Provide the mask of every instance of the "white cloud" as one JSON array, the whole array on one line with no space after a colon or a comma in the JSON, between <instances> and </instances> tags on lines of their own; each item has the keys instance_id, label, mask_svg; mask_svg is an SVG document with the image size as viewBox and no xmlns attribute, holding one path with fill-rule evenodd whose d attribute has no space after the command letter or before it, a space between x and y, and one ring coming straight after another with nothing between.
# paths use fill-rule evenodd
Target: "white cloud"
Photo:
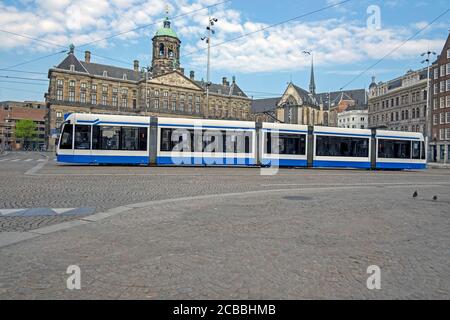
<instances>
[{"instance_id":1,"label":"white cloud","mask_svg":"<svg viewBox=\"0 0 450 320\"><path fill-rule=\"evenodd\" d=\"M366 28L365 21L349 21L348 18L322 20L314 22L293 22L265 30L235 41L227 41L268 26L265 22L245 20L240 12L222 4L212 9L211 14L220 20L215 26L216 33L211 44L226 43L212 49L212 60L213 68L227 71L252 72L293 71L309 67L310 60L301 54L302 49L313 50L316 65L345 65L370 59L379 59L396 48L425 22L419 22L407 28L390 27L379 30L370 30ZM4 29L66 46L71 43L78 45L160 21L164 15L166 0L21 0L26 9L20 9L0 3L0 20ZM191 68L204 68L206 58L205 43L199 39L206 34L205 28L208 22L208 10L203 10L191 15L173 20L173 26L183 42L182 53L182 64ZM417 56L425 49L440 50L444 40L433 40L425 39L413 39L391 54L390 59L400 59ZM26 38L16 37L0 32L1 50L53 51L58 47L50 48L42 43L38 43ZM169 5L171 16L178 16L218 2L220 0L170 0ZM125 33L112 40L98 42L94 46L101 47L114 46L118 40L122 43L133 43L149 37L159 25L149 27ZM336 3L338 0L328 0L328 3ZM137 56L148 52L136 52Z\"/></svg>"}]
</instances>

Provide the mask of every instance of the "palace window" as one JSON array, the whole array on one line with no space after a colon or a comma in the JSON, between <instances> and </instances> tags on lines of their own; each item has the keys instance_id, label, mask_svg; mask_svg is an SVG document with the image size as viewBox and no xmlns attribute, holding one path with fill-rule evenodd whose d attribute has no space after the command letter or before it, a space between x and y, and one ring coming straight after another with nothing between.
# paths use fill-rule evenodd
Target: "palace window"
<instances>
[{"instance_id":1,"label":"palace window","mask_svg":"<svg viewBox=\"0 0 450 320\"><path fill-rule=\"evenodd\" d=\"M70 71L75 71L75 66L74 65L70 65Z\"/></svg>"},{"instance_id":2,"label":"palace window","mask_svg":"<svg viewBox=\"0 0 450 320\"><path fill-rule=\"evenodd\" d=\"M63 87L63 80L61 79L57 79L57 86L59 87Z\"/></svg>"},{"instance_id":3,"label":"palace window","mask_svg":"<svg viewBox=\"0 0 450 320\"><path fill-rule=\"evenodd\" d=\"M154 107L155 109L159 109L159 99L154 99L153 103L154 102L153 108Z\"/></svg>"},{"instance_id":4,"label":"palace window","mask_svg":"<svg viewBox=\"0 0 450 320\"><path fill-rule=\"evenodd\" d=\"M69 91L69 102L75 102L75 92L73 91Z\"/></svg>"},{"instance_id":5,"label":"palace window","mask_svg":"<svg viewBox=\"0 0 450 320\"><path fill-rule=\"evenodd\" d=\"M184 111L185 104L184 101L180 101L179 108L181 112L185 112Z\"/></svg>"},{"instance_id":6,"label":"palace window","mask_svg":"<svg viewBox=\"0 0 450 320\"><path fill-rule=\"evenodd\" d=\"M167 110L168 108L168 100L163 100L163 109Z\"/></svg>"},{"instance_id":7,"label":"palace window","mask_svg":"<svg viewBox=\"0 0 450 320\"><path fill-rule=\"evenodd\" d=\"M70 80L69 83L69 87L72 87L70 88L75 87L75 80Z\"/></svg>"},{"instance_id":8,"label":"palace window","mask_svg":"<svg viewBox=\"0 0 450 320\"><path fill-rule=\"evenodd\" d=\"M107 85L103 85L102 87L102 91L103 93L107 93L108 91L108 86Z\"/></svg>"},{"instance_id":9,"label":"palace window","mask_svg":"<svg viewBox=\"0 0 450 320\"><path fill-rule=\"evenodd\" d=\"M127 75L125 74L123 74L123 80L127 80Z\"/></svg>"},{"instance_id":10,"label":"palace window","mask_svg":"<svg viewBox=\"0 0 450 320\"><path fill-rule=\"evenodd\" d=\"M103 77L107 77L107 71L103 71Z\"/></svg>"},{"instance_id":11,"label":"palace window","mask_svg":"<svg viewBox=\"0 0 450 320\"><path fill-rule=\"evenodd\" d=\"M86 92L82 91L81 93L80 91L80 102L82 103L86 103Z\"/></svg>"},{"instance_id":12,"label":"palace window","mask_svg":"<svg viewBox=\"0 0 450 320\"><path fill-rule=\"evenodd\" d=\"M112 90L113 94L117 94L118 92L118 88L114 87L113 88Z\"/></svg>"},{"instance_id":13,"label":"palace window","mask_svg":"<svg viewBox=\"0 0 450 320\"><path fill-rule=\"evenodd\" d=\"M64 100L63 99L63 90L59 89L57 91L57 95L56 99L60 101Z\"/></svg>"},{"instance_id":14,"label":"palace window","mask_svg":"<svg viewBox=\"0 0 450 320\"><path fill-rule=\"evenodd\" d=\"M129 94L128 93L128 89L124 88L122 90L122 94L125 95Z\"/></svg>"},{"instance_id":15,"label":"palace window","mask_svg":"<svg viewBox=\"0 0 450 320\"><path fill-rule=\"evenodd\" d=\"M127 106L127 98L125 97L123 98L122 99L122 107L126 108Z\"/></svg>"},{"instance_id":16,"label":"palace window","mask_svg":"<svg viewBox=\"0 0 450 320\"><path fill-rule=\"evenodd\" d=\"M113 96L112 99L112 105L115 107L117 107L117 96Z\"/></svg>"},{"instance_id":17,"label":"palace window","mask_svg":"<svg viewBox=\"0 0 450 320\"><path fill-rule=\"evenodd\" d=\"M104 95L102 97L102 105L107 105L108 104L107 101L107 97L108 96Z\"/></svg>"},{"instance_id":18,"label":"palace window","mask_svg":"<svg viewBox=\"0 0 450 320\"><path fill-rule=\"evenodd\" d=\"M156 90L155 89L154 94L155 97L159 97L159 92L160 91Z\"/></svg>"},{"instance_id":19,"label":"palace window","mask_svg":"<svg viewBox=\"0 0 450 320\"><path fill-rule=\"evenodd\" d=\"M97 96L94 92L91 96L91 104L95 105L96 103L97 105Z\"/></svg>"},{"instance_id":20,"label":"palace window","mask_svg":"<svg viewBox=\"0 0 450 320\"><path fill-rule=\"evenodd\" d=\"M94 93L97 89L97 85L96 84L92 84L91 88Z\"/></svg>"},{"instance_id":21,"label":"palace window","mask_svg":"<svg viewBox=\"0 0 450 320\"><path fill-rule=\"evenodd\" d=\"M172 111L176 111L176 101L172 101Z\"/></svg>"},{"instance_id":22,"label":"palace window","mask_svg":"<svg viewBox=\"0 0 450 320\"><path fill-rule=\"evenodd\" d=\"M164 56L165 48L164 44L162 43L160 43L159 48L159 55L160 57Z\"/></svg>"}]
</instances>

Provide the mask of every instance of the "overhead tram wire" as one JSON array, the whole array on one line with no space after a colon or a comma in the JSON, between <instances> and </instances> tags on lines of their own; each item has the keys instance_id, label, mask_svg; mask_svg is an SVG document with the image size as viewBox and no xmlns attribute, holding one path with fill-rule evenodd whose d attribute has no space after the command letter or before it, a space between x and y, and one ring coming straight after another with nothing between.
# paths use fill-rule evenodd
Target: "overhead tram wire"
<instances>
[{"instance_id":1,"label":"overhead tram wire","mask_svg":"<svg viewBox=\"0 0 450 320\"><path fill-rule=\"evenodd\" d=\"M121 35L132 32L152 26L158 24L162 22L162 20L158 20L158 21L148 24L140 26L136 28L132 29L126 31L111 35L107 37L88 42L78 46L75 48L79 48L103 41L108 40ZM172 21L185 17L204 10L209 10L210 8L218 6L232 1L230 0L226 0L207 6L182 14L172 17ZM65 46L40 39L35 38L28 35L20 34L6 30L0 29L0 31L8 34L25 38L52 46L56 46L66 48ZM117 59L90 53L93 56L95 56L113 61L119 62L127 65L130 63ZM74 49L77 51L82 51L78 49ZM5 69L0 69L2 72ZM23 64L29 63L28 61Z\"/></svg>"},{"instance_id":2,"label":"overhead tram wire","mask_svg":"<svg viewBox=\"0 0 450 320\"><path fill-rule=\"evenodd\" d=\"M32 71L18 70L16 70L10 69L6 71L4 70L2 71L8 72L19 73L36 74L42 75L46 75L49 73L45 72L36 72Z\"/></svg>"},{"instance_id":3,"label":"overhead tram wire","mask_svg":"<svg viewBox=\"0 0 450 320\"><path fill-rule=\"evenodd\" d=\"M0 75L0 78L16 79L23 80L28 80L39 81L43 81L48 82L48 79L39 79L33 78L19 77L3 75Z\"/></svg>"},{"instance_id":4,"label":"overhead tram wire","mask_svg":"<svg viewBox=\"0 0 450 320\"><path fill-rule=\"evenodd\" d=\"M0 68L0 71L9 71L9 69L13 69L13 68L27 64L34 62L50 57L67 52L67 50L64 50L43 56L30 60L17 64L7 67L4 68Z\"/></svg>"},{"instance_id":5,"label":"overhead tram wire","mask_svg":"<svg viewBox=\"0 0 450 320\"><path fill-rule=\"evenodd\" d=\"M353 0L345 0L340 2L323 7L306 13L295 17L284 20L279 22L259 29L251 32L246 33L231 39L212 45L211 47L217 47L249 36L269 29L278 26L297 20L329 9L335 7L337 7L352 1ZM184 56L187 56L207 50L206 47L198 50L186 53Z\"/></svg>"},{"instance_id":6,"label":"overhead tram wire","mask_svg":"<svg viewBox=\"0 0 450 320\"><path fill-rule=\"evenodd\" d=\"M76 47L82 47L103 41L128 33L142 29L162 22L158 21L150 24L145 25L126 31L120 33L114 34L110 36L85 43ZM207 6L198 9L182 14L172 17L172 20L176 20L183 17L205 10L230 2L232 0L226 0ZM66 46L39 39L26 35L18 34L10 31L4 30L0 30L1 31L9 34L26 38L53 46L63 47L66 48ZM19 66L34 62L48 57L67 52L67 49L56 53L38 58L5 68L0 69L0 71L8 71L13 68ZM118 62L128 65L130 63L117 59L90 53L92 56L96 56L100 58ZM82 50L76 49L77 52Z\"/></svg>"},{"instance_id":7,"label":"overhead tram wire","mask_svg":"<svg viewBox=\"0 0 450 320\"><path fill-rule=\"evenodd\" d=\"M122 35L142 29L155 25L159 24L164 21L163 20L159 20L149 24L143 25L130 30L111 35L107 37L88 42L77 46L78 47L83 47L100 42L114 38ZM188 16L201 11L206 10L210 10L208 9L227 3L232 1L230 0L225 0L227 1L223 1L207 6L185 13L175 16L171 17L171 20L174 21L183 17Z\"/></svg>"},{"instance_id":8,"label":"overhead tram wire","mask_svg":"<svg viewBox=\"0 0 450 320\"><path fill-rule=\"evenodd\" d=\"M414 34L389 52L380 59L371 65L356 76L351 80L341 87L340 90L341 91L349 85L355 81L367 72L376 66L389 56L391 55L407 43L413 39L423 31L429 27L450 11L450 9L447 9L442 13L435 18L429 23L427 25L420 29Z\"/></svg>"},{"instance_id":9,"label":"overhead tram wire","mask_svg":"<svg viewBox=\"0 0 450 320\"><path fill-rule=\"evenodd\" d=\"M48 41L36 38L28 35L15 33L16 32L11 32L6 30L0 29L0 32L3 32L14 36L21 37L34 41L42 43L45 46L66 48L66 46L65 46ZM128 65L130 65L130 62L125 61L96 54L90 54L93 56L117 62ZM83 51L75 48L75 51L81 52Z\"/></svg>"},{"instance_id":10,"label":"overhead tram wire","mask_svg":"<svg viewBox=\"0 0 450 320\"><path fill-rule=\"evenodd\" d=\"M28 82L16 81L4 80L0 80L0 83L9 83L20 84L29 85L33 85L48 86L48 83L37 83L39 82L34 83Z\"/></svg>"}]
</instances>

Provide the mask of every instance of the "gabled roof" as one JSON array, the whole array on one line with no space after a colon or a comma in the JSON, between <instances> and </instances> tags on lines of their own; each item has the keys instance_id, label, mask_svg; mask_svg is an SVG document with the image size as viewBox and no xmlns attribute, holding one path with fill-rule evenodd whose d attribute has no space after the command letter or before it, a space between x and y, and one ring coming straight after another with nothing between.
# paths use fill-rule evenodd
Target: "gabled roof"
<instances>
[{"instance_id":1,"label":"gabled roof","mask_svg":"<svg viewBox=\"0 0 450 320\"><path fill-rule=\"evenodd\" d=\"M103 77L104 71L106 71L106 77L123 80L125 74L126 76L126 80L135 81L139 81L142 77L141 73L137 72L132 69L121 68L119 67L94 63L88 63L81 61L79 61L73 53L69 53L67 57L55 68L70 71L70 66L74 65L76 72L85 73L91 75L99 76Z\"/></svg>"},{"instance_id":2,"label":"gabled roof","mask_svg":"<svg viewBox=\"0 0 450 320\"><path fill-rule=\"evenodd\" d=\"M251 107L253 113L261 113L265 112L274 111L277 107L278 104L281 99L281 97L274 97L276 98L272 98L260 99L252 100Z\"/></svg>"},{"instance_id":3,"label":"gabled roof","mask_svg":"<svg viewBox=\"0 0 450 320\"><path fill-rule=\"evenodd\" d=\"M292 84L295 89L298 93L304 102L304 103L312 106L316 106L318 105L317 101L313 95L311 94L306 90L293 84Z\"/></svg>"},{"instance_id":4,"label":"gabled roof","mask_svg":"<svg viewBox=\"0 0 450 320\"><path fill-rule=\"evenodd\" d=\"M219 94L233 96L248 98L248 97L240 88L234 81L230 86L228 86L221 84L216 84L212 83L209 88L210 93L215 94ZM203 81L195 81L196 84L200 86L205 90L206 90L206 83Z\"/></svg>"},{"instance_id":5,"label":"gabled roof","mask_svg":"<svg viewBox=\"0 0 450 320\"><path fill-rule=\"evenodd\" d=\"M88 73L88 71L86 69L76 57L73 53L69 53L65 59L56 67L59 69L70 70L70 66L72 65L76 68L75 69L74 71L84 73Z\"/></svg>"},{"instance_id":6,"label":"gabled roof","mask_svg":"<svg viewBox=\"0 0 450 320\"><path fill-rule=\"evenodd\" d=\"M88 71L89 75L103 76L103 72L106 71L107 73L107 77L123 80L123 76L126 75L126 79L133 81L138 81L142 79L142 74L131 69L122 68L113 66L93 63L80 62Z\"/></svg>"},{"instance_id":7,"label":"gabled roof","mask_svg":"<svg viewBox=\"0 0 450 320\"><path fill-rule=\"evenodd\" d=\"M341 100L353 100L358 107L360 105L365 106L367 103L367 93L365 89L354 89L356 90L334 91L336 92L324 93L316 94L316 98L319 104L323 105L325 109L330 105L330 101L332 107L337 105Z\"/></svg>"}]
</instances>

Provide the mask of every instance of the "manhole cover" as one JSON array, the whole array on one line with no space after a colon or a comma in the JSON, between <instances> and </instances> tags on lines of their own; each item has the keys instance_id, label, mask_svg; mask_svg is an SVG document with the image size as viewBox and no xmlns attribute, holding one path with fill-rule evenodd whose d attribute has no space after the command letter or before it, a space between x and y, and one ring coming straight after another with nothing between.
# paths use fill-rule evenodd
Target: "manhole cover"
<instances>
[{"instance_id":1,"label":"manhole cover","mask_svg":"<svg viewBox=\"0 0 450 320\"><path fill-rule=\"evenodd\" d=\"M311 198L302 196L287 196L283 197L283 199L297 201L304 201L311 200Z\"/></svg>"}]
</instances>

